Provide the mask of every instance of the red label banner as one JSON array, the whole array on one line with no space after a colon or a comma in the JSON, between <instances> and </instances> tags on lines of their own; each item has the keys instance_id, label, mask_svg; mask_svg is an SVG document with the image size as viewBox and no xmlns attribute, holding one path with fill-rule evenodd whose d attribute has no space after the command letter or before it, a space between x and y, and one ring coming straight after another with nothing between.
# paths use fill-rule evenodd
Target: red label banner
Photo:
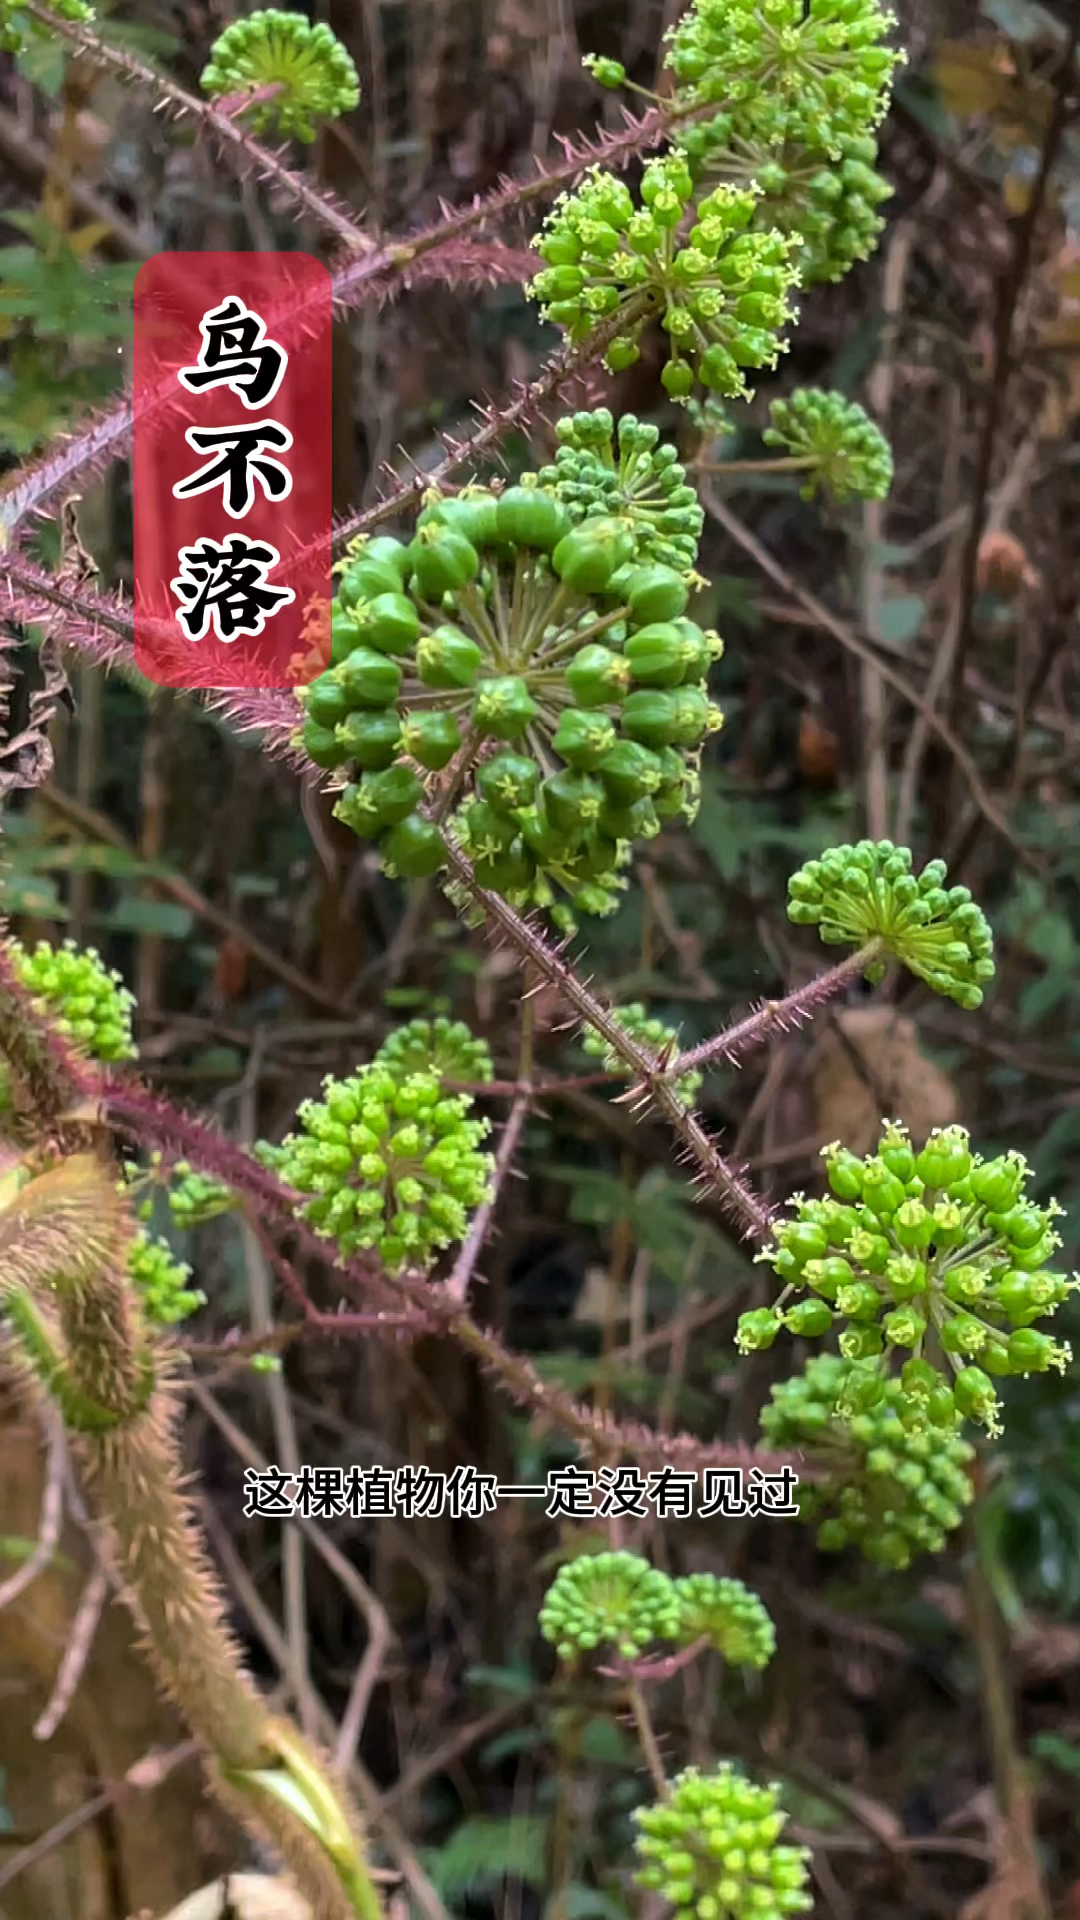
<instances>
[{"instance_id":1,"label":"red label banner","mask_svg":"<svg viewBox=\"0 0 1080 1920\"><path fill-rule=\"evenodd\" d=\"M136 666L159 685L192 688L284 688L308 683L328 660L331 541L331 282L326 267L305 253L160 253L139 269L134 292L134 615Z\"/></svg>"}]
</instances>

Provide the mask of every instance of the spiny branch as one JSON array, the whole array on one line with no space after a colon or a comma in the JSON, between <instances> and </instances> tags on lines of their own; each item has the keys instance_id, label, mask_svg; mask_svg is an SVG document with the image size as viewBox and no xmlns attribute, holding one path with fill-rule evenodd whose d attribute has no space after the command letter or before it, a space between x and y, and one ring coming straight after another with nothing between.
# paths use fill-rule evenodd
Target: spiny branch
<instances>
[{"instance_id":1,"label":"spiny branch","mask_svg":"<svg viewBox=\"0 0 1080 1920\"><path fill-rule=\"evenodd\" d=\"M566 162L523 183L506 182L485 198L414 235L378 248L301 176L292 175L223 115L172 85L128 53L103 46L88 30L66 20L55 25L77 44L83 44L131 78L163 89L182 111L202 115L234 149L240 149L318 209L325 205L346 226L347 256L335 263L331 276L331 301L339 313L361 304L367 297L389 297L396 279L468 281L488 266L499 277L510 268L503 252L518 263L511 277L525 277L525 256L510 249L484 256L462 249L462 236L531 200L552 193L597 162L619 166L664 136L667 123L658 109L636 121L629 116L624 131L575 145L565 140ZM130 396L92 415L38 460L24 465L0 494L0 525L10 541L29 519L42 513L56 494L103 470L127 446L136 420L136 405ZM140 400L138 418L176 400L175 382L168 382L160 393ZM409 489L375 511L381 521L402 510L416 495ZM453 463L489 446L491 437L473 436L453 458ZM304 308L293 308L284 316L273 315L274 326L304 324ZM512 407L506 412L504 432L519 424L531 409ZM337 531L342 541L364 527L352 519ZM539 405L558 390L562 378L555 378L534 404ZM54 17L34 2L33 15L51 26ZM433 264L445 252L444 272ZM453 468L448 461L440 471L444 478ZM590 347L583 360L603 348Z\"/></svg>"},{"instance_id":2,"label":"spiny branch","mask_svg":"<svg viewBox=\"0 0 1080 1920\"><path fill-rule=\"evenodd\" d=\"M286 1286L301 1306L306 1323L335 1338L362 1330L392 1338L425 1330L442 1333L472 1353L522 1409L607 1457L629 1456L637 1461L699 1469L709 1466L775 1471L788 1464L805 1473L805 1464L788 1455L764 1453L747 1446L704 1442L689 1434L663 1435L642 1424L623 1425L580 1403L560 1388L541 1380L529 1360L505 1347L495 1332L479 1327L464 1308L451 1281L439 1287L422 1275L406 1273L390 1280L375 1264L337 1258L331 1244L313 1234L295 1214L301 1198L283 1186L244 1151L157 1096L114 1076L98 1082L98 1093L110 1122L141 1142L149 1140L226 1182L295 1235L298 1245L368 1294L384 1300L386 1317L309 1313L303 1288L290 1267ZM517 1142L509 1124L501 1142L500 1160L507 1169ZM413 1325L402 1325L401 1310L406 1303L413 1309ZM284 1280L285 1262L276 1254L273 1263ZM528 1100L523 1096L518 1107L523 1125Z\"/></svg>"},{"instance_id":3,"label":"spiny branch","mask_svg":"<svg viewBox=\"0 0 1080 1920\"><path fill-rule=\"evenodd\" d=\"M650 1052L639 1045L568 964L563 951L550 946L538 926L520 915L502 897L479 886L467 857L448 832L443 836L450 871L480 907L490 928L501 935L536 970L631 1069L645 1105L652 1104L669 1123L706 1186L715 1190L746 1237L761 1241L768 1236L773 1218L769 1209L721 1155L697 1116L684 1104L668 1077L668 1067L659 1065Z\"/></svg>"},{"instance_id":4,"label":"spiny branch","mask_svg":"<svg viewBox=\"0 0 1080 1920\"><path fill-rule=\"evenodd\" d=\"M107 44L88 25L63 18L35 0L26 0L25 11L47 30L123 80L143 86L155 95L159 106L167 107L175 118L191 118L237 162L241 170L254 171L284 194L318 225L351 248L367 252L374 250L374 241L357 224L353 216L327 192L294 171L220 108L191 94L168 77L126 49Z\"/></svg>"},{"instance_id":5,"label":"spiny branch","mask_svg":"<svg viewBox=\"0 0 1080 1920\"><path fill-rule=\"evenodd\" d=\"M765 1001L755 1012L711 1038L679 1054L664 1071L674 1079L690 1070L721 1060L731 1063L775 1033L786 1032L808 1020L816 1009L831 999L851 981L862 975L884 953L884 942L874 939L823 974L779 1000Z\"/></svg>"},{"instance_id":6,"label":"spiny branch","mask_svg":"<svg viewBox=\"0 0 1080 1920\"><path fill-rule=\"evenodd\" d=\"M402 239L391 240L365 259L346 262L335 274L336 296L350 304L359 290L380 279L389 279L411 268L424 259L455 247L467 234L493 221L504 219L534 201L551 197L594 165L625 167L635 156L666 137L669 121L655 108L638 120L626 113L624 129L618 133L602 132L595 140L583 139L577 144L565 137L559 141L565 151L562 164L548 168L538 161L534 176L526 181L503 180L490 194L476 197L469 206L456 210L442 204L440 221Z\"/></svg>"},{"instance_id":7,"label":"spiny branch","mask_svg":"<svg viewBox=\"0 0 1080 1920\"><path fill-rule=\"evenodd\" d=\"M604 355L613 338L632 321L634 314L632 302L618 314L600 324L584 342L574 348L564 347L552 354L534 381L519 387L516 398L502 409L490 404L481 409L481 425L464 440L457 442L443 436L448 455L434 468L423 473L374 506L335 525L333 540L336 548L417 506L425 490L442 486L466 461L476 461L489 454L508 433L523 426L566 385L584 376L588 367Z\"/></svg>"}]
</instances>

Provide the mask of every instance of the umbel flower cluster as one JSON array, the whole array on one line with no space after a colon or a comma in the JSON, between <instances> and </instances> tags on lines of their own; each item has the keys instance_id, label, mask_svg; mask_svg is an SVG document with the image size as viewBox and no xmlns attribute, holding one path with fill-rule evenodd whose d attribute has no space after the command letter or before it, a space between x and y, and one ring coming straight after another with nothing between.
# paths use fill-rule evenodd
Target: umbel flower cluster
<instances>
[{"instance_id":1,"label":"umbel flower cluster","mask_svg":"<svg viewBox=\"0 0 1080 1920\"><path fill-rule=\"evenodd\" d=\"M304 1197L297 1212L346 1256L368 1249L377 1251L388 1270L428 1267L439 1252L464 1236L470 1214L485 1199L492 1170L492 1157L480 1148L490 1123L471 1117L471 1096L448 1094L442 1081L465 1065L471 1078L490 1078L490 1056L461 1023L415 1021L390 1039L370 1064L344 1079L327 1078L321 1102L305 1101L298 1110L299 1129L278 1146L259 1145L262 1162ZM417 1069L414 1064L426 1044L431 1065Z\"/></svg>"},{"instance_id":2,"label":"umbel flower cluster","mask_svg":"<svg viewBox=\"0 0 1080 1920\"><path fill-rule=\"evenodd\" d=\"M882 224L876 209L891 191L876 170L876 130L885 113L898 53L886 43L895 18L867 0L696 0L667 35L668 92L654 103L665 117L674 145L645 168L638 202L612 173L595 168L575 192L559 200L535 246L545 265L530 289L548 320L564 328L571 346L592 341L613 370L633 364L644 327L658 318L670 338L664 382L673 398L687 401L698 383L711 395L735 397L746 392L744 370L774 365L795 287L839 278L872 250ZM586 63L600 84L617 88L627 81L619 61L588 57Z\"/></svg>"},{"instance_id":3,"label":"umbel flower cluster","mask_svg":"<svg viewBox=\"0 0 1080 1920\"><path fill-rule=\"evenodd\" d=\"M780 1842L787 1817L778 1804L779 1788L751 1783L726 1762L710 1775L691 1767L672 1780L668 1797L658 1805L635 1810L636 1852L642 1864L635 1878L642 1887L659 1893L680 1914L707 1920L782 1920L786 1916L810 1911L814 1903L808 1888L809 1849Z\"/></svg>"},{"instance_id":4,"label":"umbel flower cluster","mask_svg":"<svg viewBox=\"0 0 1080 1920\"><path fill-rule=\"evenodd\" d=\"M462 1022L441 1017L415 1019L390 1033L370 1064L346 1079L327 1078L321 1102L307 1101L298 1111L299 1130L277 1147L261 1141L255 1150L259 1160L302 1196L299 1214L347 1255L364 1248L377 1248L389 1267L429 1264L434 1254L463 1235L469 1214L485 1196L491 1158L478 1150L488 1123L470 1118L471 1099L448 1094L446 1082L488 1083L494 1076L490 1048ZM149 1176L165 1183L165 1197L174 1226L188 1232L236 1208L239 1196L229 1185L179 1159L166 1170L160 1152L149 1156ZM155 1296L166 1299L171 1286L179 1299L191 1271L174 1261L171 1281L160 1263ZM169 1249L153 1242L154 1251L141 1259L140 1271L149 1280ZM137 1207L140 1219L150 1219L154 1199L146 1198ZM174 1318L185 1317L203 1297L192 1295ZM135 1169L128 1178L134 1187L145 1183L147 1171Z\"/></svg>"},{"instance_id":5,"label":"umbel flower cluster","mask_svg":"<svg viewBox=\"0 0 1080 1920\"><path fill-rule=\"evenodd\" d=\"M582 1556L564 1565L549 1588L539 1616L540 1632L566 1662L602 1646L613 1646L621 1658L633 1661L654 1641L677 1641L681 1623L678 1599L671 1579L640 1556L622 1550Z\"/></svg>"},{"instance_id":6,"label":"umbel flower cluster","mask_svg":"<svg viewBox=\"0 0 1080 1920\"><path fill-rule=\"evenodd\" d=\"M346 49L328 25L312 23L304 14L276 9L262 9L232 23L215 42L200 81L205 93L217 97L267 93L245 111L254 132L277 132L309 143L315 139L320 120L333 119L353 110L359 104L360 88L356 67Z\"/></svg>"},{"instance_id":7,"label":"umbel flower cluster","mask_svg":"<svg viewBox=\"0 0 1080 1920\"><path fill-rule=\"evenodd\" d=\"M658 318L669 339L670 356L661 375L670 397L685 400L698 380L709 392L730 399L747 394L745 370L774 366L781 350L780 332L795 315L789 297L797 279L796 242L776 229L752 230L759 196L757 188L722 184L698 201L687 158L677 150L645 166L639 209L624 182L596 167L573 194L559 197L535 246L546 265L528 289L548 320L564 328L572 346L586 342L603 323L608 368L616 372L640 358L640 337L648 321Z\"/></svg>"},{"instance_id":8,"label":"umbel flower cluster","mask_svg":"<svg viewBox=\"0 0 1080 1920\"><path fill-rule=\"evenodd\" d=\"M465 1023L439 1016L432 1020L418 1018L394 1030L381 1045L377 1058L382 1064L401 1074L420 1072L436 1073L443 1081L487 1083L495 1077L490 1049L484 1040L474 1035Z\"/></svg>"},{"instance_id":9,"label":"umbel flower cluster","mask_svg":"<svg viewBox=\"0 0 1080 1920\"><path fill-rule=\"evenodd\" d=\"M800 1517L819 1522L816 1541L827 1552L855 1546L873 1564L894 1570L904 1570L918 1554L940 1552L974 1496L970 1468L976 1454L955 1423L912 1431L910 1403L901 1379L887 1379L881 1397L865 1411L843 1414L860 1396L863 1363L847 1361L834 1354L811 1357L803 1372L771 1388L771 1402L761 1413L761 1431L769 1447L807 1450L826 1470L798 1490Z\"/></svg>"},{"instance_id":10,"label":"umbel flower cluster","mask_svg":"<svg viewBox=\"0 0 1080 1920\"><path fill-rule=\"evenodd\" d=\"M193 1168L187 1161L174 1162L171 1171L172 1178L167 1190L167 1201L173 1221L182 1230L188 1231L234 1209L237 1197L233 1190L222 1182ZM153 1155L152 1161L160 1162L161 1155Z\"/></svg>"},{"instance_id":11,"label":"umbel flower cluster","mask_svg":"<svg viewBox=\"0 0 1080 1920\"><path fill-rule=\"evenodd\" d=\"M659 1892L681 1913L703 1920L776 1920L808 1909L806 1850L778 1844L786 1819L777 1802L777 1788L754 1786L725 1763L709 1776L691 1768L673 1780L663 1804L635 1811L639 1886ZM657 1641L688 1649L709 1641L730 1664L760 1671L775 1652L775 1628L759 1598L737 1580L701 1573L673 1579L633 1552L611 1551L577 1558L562 1566L548 1591L540 1615L540 1632L566 1662L608 1646L623 1660L633 1664Z\"/></svg>"},{"instance_id":12,"label":"umbel flower cluster","mask_svg":"<svg viewBox=\"0 0 1080 1920\"><path fill-rule=\"evenodd\" d=\"M913 1432L930 1425L950 1432L960 1416L1000 1433L999 1401L991 1378L1065 1368L1071 1350L1037 1328L1079 1283L1048 1267L1061 1242L1051 1223L1061 1208L1034 1206L1026 1192L1030 1171L1022 1155L1010 1153L986 1159L973 1152L967 1132L959 1126L935 1131L917 1154L901 1125L887 1125L877 1152L860 1159L836 1143L823 1150L831 1195L821 1199L792 1198L791 1217L775 1227L772 1243L758 1255L786 1284L775 1305L741 1315L736 1341L743 1352L771 1346L782 1327L802 1337L817 1338L837 1328L842 1357L863 1363L844 1379L837 1409L846 1416L871 1410L885 1398L891 1355L902 1357L898 1411Z\"/></svg>"},{"instance_id":13,"label":"umbel flower cluster","mask_svg":"<svg viewBox=\"0 0 1080 1920\"><path fill-rule=\"evenodd\" d=\"M788 917L797 924L816 925L824 943L860 946L880 941L882 952L866 967L867 978L878 981L885 972L885 953L893 956L930 987L970 1011L982 1004L984 984L994 976L993 937L985 915L964 886L945 888L946 866L942 860L931 861L917 876L912 873L912 853L884 839L837 847L806 863L788 882Z\"/></svg>"},{"instance_id":14,"label":"umbel flower cluster","mask_svg":"<svg viewBox=\"0 0 1080 1920\"><path fill-rule=\"evenodd\" d=\"M30 950L11 937L3 945L20 985L29 993L40 1011L51 1019L58 1032L82 1052L106 1063L134 1058L136 1053L132 1032L133 997L116 971L107 968L95 950L78 948L71 940L56 948L43 941Z\"/></svg>"},{"instance_id":15,"label":"umbel flower cluster","mask_svg":"<svg viewBox=\"0 0 1080 1920\"><path fill-rule=\"evenodd\" d=\"M762 435L765 445L785 448L790 457L786 465L797 463L807 471L801 497L811 499L823 488L840 504L854 498L881 500L890 492L893 476L893 457L887 440L858 404L816 389L800 389L786 399L775 400L770 407L770 423Z\"/></svg>"},{"instance_id":16,"label":"umbel flower cluster","mask_svg":"<svg viewBox=\"0 0 1080 1920\"><path fill-rule=\"evenodd\" d=\"M331 615L331 664L299 697L306 713L301 742L314 762L352 776L334 810L357 834L377 839L387 869L410 878L436 873L445 863L447 829L468 854L480 883L520 906L548 906L568 925L567 903L585 913L607 913L617 905L633 843L697 809L697 751L721 720L705 680L722 642L687 616L691 584L682 568L653 559L658 540L694 539L681 468L661 455L652 429L623 436L617 464L611 453L611 415L600 413L586 459L581 415L575 425L575 472L559 466L496 495L478 487L425 506L408 545L385 536L362 543L346 562ZM580 497L594 487L598 512Z\"/></svg>"},{"instance_id":17,"label":"umbel flower cluster","mask_svg":"<svg viewBox=\"0 0 1080 1920\"><path fill-rule=\"evenodd\" d=\"M722 106L731 117L733 130L741 141L769 148L790 144L816 147L836 158L844 140L874 128L884 116L897 53L884 43L896 20L871 0L773 0L698 0L670 31L667 64L675 79L680 109Z\"/></svg>"},{"instance_id":18,"label":"umbel flower cluster","mask_svg":"<svg viewBox=\"0 0 1080 1920\"><path fill-rule=\"evenodd\" d=\"M566 1662L609 1645L625 1660L634 1661L654 1642L668 1642L684 1648L706 1639L732 1665L761 1670L775 1653L775 1627L760 1599L738 1580L702 1573L672 1579L639 1555L620 1550L578 1557L562 1566L547 1593L539 1619L542 1635Z\"/></svg>"},{"instance_id":19,"label":"umbel flower cluster","mask_svg":"<svg viewBox=\"0 0 1080 1920\"><path fill-rule=\"evenodd\" d=\"M764 1669L776 1651L775 1626L762 1601L738 1579L705 1573L686 1575L674 1581L680 1616L679 1639L684 1646L706 1638L729 1664L756 1670Z\"/></svg>"},{"instance_id":20,"label":"umbel flower cluster","mask_svg":"<svg viewBox=\"0 0 1080 1920\"><path fill-rule=\"evenodd\" d=\"M563 417L555 424L557 447L553 463L539 470L537 482L556 497L573 525L597 515L619 519L634 536L636 563L655 563L689 576L695 567L705 514L672 445L661 441L658 428L630 413L620 415L617 426L609 409L600 408Z\"/></svg>"}]
</instances>

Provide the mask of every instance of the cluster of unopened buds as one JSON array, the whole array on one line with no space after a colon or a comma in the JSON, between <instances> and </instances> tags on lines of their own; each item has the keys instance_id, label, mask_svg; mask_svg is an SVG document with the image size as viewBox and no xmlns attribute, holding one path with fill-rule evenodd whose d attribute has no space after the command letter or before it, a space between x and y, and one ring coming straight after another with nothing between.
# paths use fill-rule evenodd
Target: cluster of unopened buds
<instances>
[{"instance_id":1,"label":"cluster of unopened buds","mask_svg":"<svg viewBox=\"0 0 1080 1920\"><path fill-rule=\"evenodd\" d=\"M43 941L28 949L11 937L2 946L18 982L55 1026L79 1051L107 1063L134 1058L136 1050L131 1029L135 1000L117 971L107 968L95 950L78 947L71 939L56 948Z\"/></svg>"},{"instance_id":2,"label":"cluster of unopened buds","mask_svg":"<svg viewBox=\"0 0 1080 1920\"><path fill-rule=\"evenodd\" d=\"M736 1339L743 1352L770 1347L782 1328L801 1337L818 1338L837 1328L842 1357L863 1364L849 1371L838 1408L848 1416L874 1408L885 1397L890 1355L901 1356L899 1412L914 1431L929 1425L951 1431L959 1415L999 1433L1001 1408L992 1378L1066 1368L1071 1350L1037 1328L1079 1283L1048 1266L1061 1242L1051 1223L1061 1210L1055 1202L1038 1208L1026 1194L1030 1171L1022 1155L1010 1153L986 1159L973 1152L965 1129L954 1127L934 1132L918 1153L899 1123L886 1127L877 1152L861 1159L836 1144L823 1149L830 1195L820 1199L792 1198L790 1218L775 1227L771 1244L758 1255L786 1284L775 1305L741 1315Z\"/></svg>"},{"instance_id":3,"label":"cluster of unopened buds","mask_svg":"<svg viewBox=\"0 0 1080 1920\"><path fill-rule=\"evenodd\" d=\"M895 1570L906 1568L917 1554L941 1552L975 1495L970 1471L976 1451L962 1436L958 1414L951 1425L922 1426L901 1378L886 1379L881 1397L863 1411L851 1412L851 1402L860 1402L864 1365L833 1354L812 1356L802 1372L774 1386L761 1418L761 1431L770 1448L804 1450L815 1457L816 1475L799 1489L800 1518L818 1522L817 1542L826 1552L855 1547L873 1564Z\"/></svg>"},{"instance_id":4,"label":"cluster of unopened buds","mask_svg":"<svg viewBox=\"0 0 1080 1920\"><path fill-rule=\"evenodd\" d=\"M690 1767L671 1781L667 1797L657 1805L635 1810L636 1852L642 1864L635 1878L643 1888L659 1893L681 1915L696 1916L696 1920L785 1920L785 1916L809 1912L815 1903L808 1889L809 1850L780 1842L788 1818L780 1807L777 1786L754 1784L725 1762L711 1774Z\"/></svg>"},{"instance_id":5,"label":"cluster of unopened buds","mask_svg":"<svg viewBox=\"0 0 1080 1920\"><path fill-rule=\"evenodd\" d=\"M192 1268L177 1259L168 1243L140 1227L136 1230L128 1251L128 1271L148 1320L159 1327L171 1327L185 1320L206 1302L206 1294L191 1285Z\"/></svg>"},{"instance_id":6,"label":"cluster of unopened buds","mask_svg":"<svg viewBox=\"0 0 1080 1920\"><path fill-rule=\"evenodd\" d=\"M356 66L343 44L326 24L313 22L301 13L272 8L258 10L230 24L215 42L200 81L206 94L217 97L255 96L245 115L255 132L274 131L309 143L315 139L320 121L341 116L358 106L360 90Z\"/></svg>"},{"instance_id":7,"label":"cluster of unopened buds","mask_svg":"<svg viewBox=\"0 0 1080 1920\"><path fill-rule=\"evenodd\" d=\"M802 389L770 405L770 423L762 435L766 445L785 449L789 458L780 464L800 467L807 473L801 496L809 500L822 488L841 504L852 498L883 499L888 495L893 480L893 457L888 443L861 406L838 395L814 389Z\"/></svg>"},{"instance_id":8,"label":"cluster of unopened buds","mask_svg":"<svg viewBox=\"0 0 1080 1920\"><path fill-rule=\"evenodd\" d=\"M299 1129L277 1146L262 1144L256 1149L263 1163L301 1197L297 1213L347 1257L371 1248L390 1271L428 1268L440 1251L464 1237L470 1215L485 1199L492 1171L492 1156L481 1148L490 1123L473 1117L471 1096L447 1092L444 1078L490 1079L490 1054L462 1023L417 1021L389 1040L370 1063L344 1079L327 1078L321 1101L307 1100L298 1110ZM418 1069L416 1059L426 1049L430 1065Z\"/></svg>"},{"instance_id":9,"label":"cluster of unopened buds","mask_svg":"<svg viewBox=\"0 0 1080 1920\"><path fill-rule=\"evenodd\" d=\"M965 886L945 887L946 863L934 859L916 876L910 851L884 839L836 847L807 863L789 879L788 917L796 924L816 925L823 942L862 947L874 942L878 949L865 971L874 982L883 976L887 957L894 957L936 991L971 1011L981 1006L984 986L994 975L993 940L989 922Z\"/></svg>"},{"instance_id":10,"label":"cluster of unopened buds","mask_svg":"<svg viewBox=\"0 0 1080 1920\"><path fill-rule=\"evenodd\" d=\"M584 1554L564 1564L548 1590L540 1615L540 1630L565 1662L609 1646L624 1660L635 1663L652 1644L666 1642L685 1649L707 1641L732 1665L761 1670L775 1653L775 1627L761 1600L739 1580L703 1573L674 1578L651 1565L644 1557L621 1549L595 1554Z\"/></svg>"},{"instance_id":11,"label":"cluster of unopened buds","mask_svg":"<svg viewBox=\"0 0 1080 1920\"><path fill-rule=\"evenodd\" d=\"M661 440L658 428L630 413L620 414L617 425L609 408L599 408L564 416L554 424L557 445L553 461L538 471L537 482L556 496L573 526L597 515L619 519L634 534L636 564L655 563L692 577L704 523L704 511L672 444Z\"/></svg>"},{"instance_id":12,"label":"cluster of unopened buds","mask_svg":"<svg viewBox=\"0 0 1080 1920\"><path fill-rule=\"evenodd\" d=\"M633 843L697 808L696 752L721 720L705 681L722 643L686 615L691 587L686 571L650 557L656 542L689 525L685 501L666 509L660 474L673 477L672 466L648 454L643 444L612 466L616 486L582 517L579 478L533 476L498 495L478 488L428 502L408 545L383 536L362 544L346 562L332 611L330 665L300 696L306 714L301 743L315 764L352 776L334 810L357 834L376 839L388 870L410 878L433 874L446 864L448 832L472 861L477 882L518 905L549 905L568 923L567 902L584 913L606 913L617 905ZM599 433L611 440L610 414Z\"/></svg>"}]
</instances>

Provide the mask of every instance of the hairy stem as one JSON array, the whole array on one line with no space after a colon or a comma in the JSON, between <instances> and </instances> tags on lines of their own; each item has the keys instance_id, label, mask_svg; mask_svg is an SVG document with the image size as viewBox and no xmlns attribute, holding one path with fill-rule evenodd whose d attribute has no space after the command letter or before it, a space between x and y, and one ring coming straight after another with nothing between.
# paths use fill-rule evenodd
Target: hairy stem
<instances>
[{"instance_id":1,"label":"hairy stem","mask_svg":"<svg viewBox=\"0 0 1080 1920\"><path fill-rule=\"evenodd\" d=\"M664 1071L673 1078L695 1068L720 1059L730 1063L774 1034L802 1024L820 1006L865 972L885 951L885 941L875 937L818 978L795 990L781 1000L767 1001L753 1013L715 1036L680 1054Z\"/></svg>"},{"instance_id":2,"label":"hairy stem","mask_svg":"<svg viewBox=\"0 0 1080 1920\"><path fill-rule=\"evenodd\" d=\"M226 1625L223 1596L200 1539L191 1502L183 1489L183 1466L174 1428L181 1404L169 1381L174 1359L165 1347L153 1347L125 1267L131 1222L112 1169L91 1155L77 1155L19 1188L0 1213L0 1269L12 1300L32 1310L34 1294L54 1309L58 1342L33 1311L10 1316L24 1372L57 1401L84 1462L124 1597L141 1631L144 1651L164 1692L177 1703L211 1761L211 1777L234 1810L280 1851L319 1920L379 1920L380 1904L365 1862L358 1820L296 1730L273 1719L241 1665L238 1649Z\"/></svg>"},{"instance_id":3,"label":"hairy stem","mask_svg":"<svg viewBox=\"0 0 1080 1920\"><path fill-rule=\"evenodd\" d=\"M726 1162L696 1115L686 1106L668 1077L668 1070L660 1068L651 1054L626 1032L615 1016L576 975L561 953L548 945L542 933L499 896L481 887L461 847L445 831L443 837L450 871L481 908L490 927L502 935L548 984L555 986L588 1027L603 1037L612 1051L632 1069L644 1099L662 1114L697 1167L703 1184L715 1189L747 1238L764 1241L770 1230L773 1216L767 1206Z\"/></svg>"}]
</instances>

